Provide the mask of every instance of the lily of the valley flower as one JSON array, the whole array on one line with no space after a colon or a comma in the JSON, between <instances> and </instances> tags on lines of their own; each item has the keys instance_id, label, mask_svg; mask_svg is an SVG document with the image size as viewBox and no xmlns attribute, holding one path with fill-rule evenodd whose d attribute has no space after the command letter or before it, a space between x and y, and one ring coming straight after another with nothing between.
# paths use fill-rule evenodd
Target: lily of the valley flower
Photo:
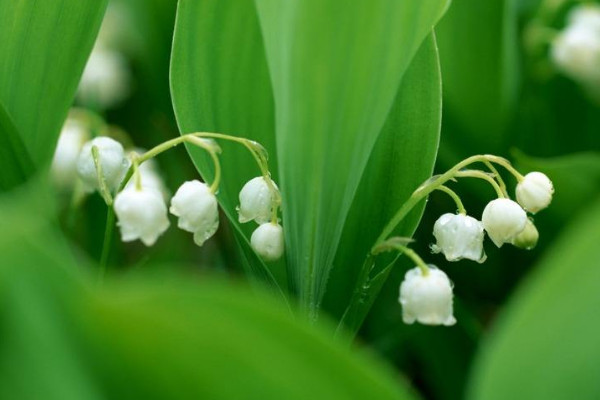
<instances>
[{"instance_id":1,"label":"lily of the valley flower","mask_svg":"<svg viewBox=\"0 0 600 400\"><path fill-rule=\"evenodd\" d=\"M553 185L550 179L544 174L540 172L531 172L524 176L524 179L518 183L516 190L516 195L518 203L528 212L535 213L547 207L551 202L554 191Z\"/></svg>"},{"instance_id":2,"label":"lily of the valley flower","mask_svg":"<svg viewBox=\"0 0 600 400\"><path fill-rule=\"evenodd\" d=\"M552 44L551 55L554 63L558 69L568 76L583 83L600 84L600 68L597 67L600 63L600 6L590 4L576 7L570 15L568 25L558 36Z\"/></svg>"},{"instance_id":3,"label":"lily of the valley flower","mask_svg":"<svg viewBox=\"0 0 600 400\"><path fill-rule=\"evenodd\" d=\"M240 205L238 209L240 223L245 223L254 220L259 224L263 224L270 221L272 211L273 203L276 193L273 193L264 177L260 176L252 179L245 184L239 195ZM275 190L278 190L276 185L273 183Z\"/></svg>"},{"instance_id":4,"label":"lily of the valley flower","mask_svg":"<svg viewBox=\"0 0 600 400\"><path fill-rule=\"evenodd\" d=\"M484 233L483 223L474 218L466 215L447 213L439 218L434 225L433 234L438 242L430 247L434 253L442 252L448 261L457 261L464 258L483 263L486 258L483 247Z\"/></svg>"},{"instance_id":5,"label":"lily of the valley flower","mask_svg":"<svg viewBox=\"0 0 600 400\"><path fill-rule=\"evenodd\" d=\"M279 224L268 222L260 225L253 233L251 237L251 246L262 259L266 261L276 261L283 255L284 249L283 229Z\"/></svg>"},{"instance_id":6,"label":"lily of the valley flower","mask_svg":"<svg viewBox=\"0 0 600 400\"><path fill-rule=\"evenodd\" d=\"M424 273L421 268L416 267L408 271L400 287L400 294L399 301L402 305L403 317L403 321L408 324L412 324L416 321L422 324L431 325L443 325L450 326L455 324L456 320L453 315L453 292L452 285L448 277L445 273L434 266L430 265L427 273Z\"/></svg>"},{"instance_id":7,"label":"lily of the valley flower","mask_svg":"<svg viewBox=\"0 0 600 400\"><path fill-rule=\"evenodd\" d=\"M123 179L130 165L130 161L126 158L124 150L121 144L114 140L108 137L97 137L86 143L81 150L77 162L77 171L79 176L85 185L86 191L92 191L99 188L98 174L92 151L92 147L98 148L98 161L101 166L104 180L110 190L115 190L119 185Z\"/></svg>"},{"instance_id":8,"label":"lily of the valley flower","mask_svg":"<svg viewBox=\"0 0 600 400\"><path fill-rule=\"evenodd\" d=\"M485 229L491 239L497 247L501 247L505 243L511 243L516 236L522 232L525 227L527 221L527 217L526 213L519 204L509 199L504 198L500 198L491 201L486 206L482 215L482 222Z\"/></svg>"},{"instance_id":9,"label":"lily of the valley flower","mask_svg":"<svg viewBox=\"0 0 600 400\"><path fill-rule=\"evenodd\" d=\"M183 183L171 200L170 212L179 218L178 223L178 227L194 234L194 241L198 246L202 246L204 242L214 235L218 228L219 224L219 219L217 199L206 184L196 180Z\"/></svg>"},{"instance_id":10,"label":"lily of the valley flower","mask_svg":"<svg viewBox=\"0 0 600 400\"><path fill-rule=\"evenodd\" d=\"M89 133L83 123L77 119L69 117L66 121L61 131L53 159L51 169L53 180L62 188L72 187L75 183L77 176L77 161L83 146L89 139Z\"/></svg>"},{"instance_id":11,"label":"lily of the valley flower","mask_svg":"<svg viewBox=\"0 0 600 400\"><path fill-rule=\"evenodd\" d=\"M147 246L153 245L161 234L167 230L170 224L167 215L167 207L161 194L157 189L146 187L130 187L117 194L114 203L114 209L117 216L123 242L129 242L139 239Z\"/></svg>"}]
</instances>

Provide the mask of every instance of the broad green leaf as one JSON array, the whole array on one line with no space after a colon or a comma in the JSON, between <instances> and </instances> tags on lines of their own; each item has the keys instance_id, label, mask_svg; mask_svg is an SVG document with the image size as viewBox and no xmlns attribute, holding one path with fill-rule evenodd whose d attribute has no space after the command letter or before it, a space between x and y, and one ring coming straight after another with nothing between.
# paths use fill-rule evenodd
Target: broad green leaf
<instances>
[{"instance_id":1,"label":"broad green leaf","mask_svg":"<svg viewBox=\"0 0 600 400\"><path fill-rule=\"evenodd\" d=\"M463 146L477 152L491 152L501 150L505 130L514 110L518 88L517 31L516 0L492 0L483 2L476 0L454 0L436 30L438 40L444 85L445 115L460 128L464 139L460 141L455 135L442 143L450 147Z\"/></svg>"},{"instance_id":2,"label":"broad green leaf","mask_svg":"<svg viewBox=\"0 0 600 400\"><path fill-rule=\"evenodd\" d=\"M288 267L290 282L303 307L315 318L324 293L346 218L373 147L390 111L402 77L415 53L446 7L447 1L406 1L368 0L349 2L334 0L293 0L287 1L255 0L263 34L275 100L277 152L284 207L284 224Z\"/></svg>"},{"instance_id":3,"label":"broad green leaf","mask_svg":"<svg viewBox=\"0 0 600 400\"><path fill-rule=\"evenodd\" d=\"M33 173L35 169L34 165L24 144L14 124L2 105L0 103L0 192L11 189L26 181Z\"/></svg>"},{"instance_id":4,"label":"broad green leaf","mask_svg":"<svg viewBox=\"0 0 600 400\"><path fill-rule=\"evenodd\" d=\"M260 31L252 0L214 1L179 0L171 63L171 81L173 104L181 134L201 131L218 132L252 139L262 144L271 155L275 154L273 99ZM256 224L238 224L236 208L239 193L245 182L261 173L250 153L241 144L218 141L223 150L221 157L223 174L218 199L236 231L238 241L243 250L243 260L254 274L262 275L274 285L274 280L269 270L250 248L248 239ZM214 173L210 158L201 150L189 148L192 159L203 176L210 182ZM277 157L270 157L270 167L273 177L277 181ZM272 268L280 271L285 268L280 262Z\"/></svg>"},{"instance_id":5,"label":"broad green leaf","mask_svg":"<svg viewBox=\"0 0 600 400\"><path fill-rule=\"evenodd\" d=\"M564 231L560 238L539 263L532 274L517 292L484 344L478 362L474 364L469 398L480 400L505 399L522 399L539 400L596 399L600 397L600 382L597 378L600 370L600 347L597 342L600 335L600 321L597 316L600 308L600 297L597 290L600 285L600 266L598 254L598 239L600 235L600 198L596 197L578 219Z\"/></svg>"},{"instance_id":6,"label":"broad green leaf","mask_svg":"<svg viewBox=\"0 0 600 400\"><path fill-rule=\"evenodd\" d=\"M423 43L402 80L396 99L370 157L347 218L331 277L333 284L324 298L338 315L348 303L362 263L356 260L363 260L385 225L419 185L431 176L439 139L441 116L441 79L435 39L432 34ZM411 237L418 223L425 203L412 212L393 235ZM365 303L360 321L371 305ZM381 285L387 277L386 273L380 277ZM380 292L374 288L372 293L373 298Z\"/></svg>"},{"instance_id":7,"label":"broad green leaf","mask_svg":"<svg viewBox=\"0 0 600 400\"><path fill-rule=\"evenodd\" d=\"M70 106L80 77L96 36L106 4L106 0L59 0L47 1L25 0L0 0L0 84L0 101L14 122L35 164L41 166L50 162L60 129Z\"/></svg>"}]
</instances>

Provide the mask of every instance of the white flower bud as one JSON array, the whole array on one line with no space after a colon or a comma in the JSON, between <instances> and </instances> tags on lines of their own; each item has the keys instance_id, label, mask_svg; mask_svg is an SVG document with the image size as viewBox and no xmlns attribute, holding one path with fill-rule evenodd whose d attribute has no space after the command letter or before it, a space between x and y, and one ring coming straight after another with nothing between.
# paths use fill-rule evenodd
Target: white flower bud
<instances>
[{"instance_id":1,"label":"white flower bud","mask_svg":"<svg viewBox=\"0 0 600 400\"><path fill-rule=\"evenodd\" d=\"M434 253L442 252L448 261L457 261L464 258L472 260L481 263L485 261L486 257L483 247L484 231L483 224L475 218L466 215L446 213L435 222L434 227L433 234L438 242L430 247Z\"/></svg>"},{"instance_id":2,"label":"white flower bud","mask_svg":"<svg viewBox=\"0 0 600 400\"><path fill-rule=\"evenodd\" d=\"M523 231L514 238L512 244L517 247L522 249L529 250L533 249L537 244L539 237L539 232L534 224L531 219L528 219L525 227Z\"/></svg>"},{"instance_id":3,"label":"white flower bud","mask_svg":"<svg viewBox=\"0 0 600 400\"><path fill-rule=\"evenodd\" d=\"M500 247L505 243L510 243L525 227L527 221L527 217L526 213L519 204L509 199L503 198L499 198L488 203L483 211L482 220L483 225L489 236L496 246Z\"/></svg>"},{"instance_id":4,"label":"white flower bud","mask_svg":"<svg viewBox=\"0 0 600 400\"><path fill-rule=\"evenodd\" d=\"M217 230L219 225L218 203L215 196L206 184L196 180L183 183L173 197L171 201L170 212L179 218L178 223L178 227L186 231L194 233L194 240L197 245L202 246L206 240L213 236Z\"/></svg>"},{"instance_id":5,"label":"white flower bud","mask_svg":"<svg viewBox=\"0 0 600 400\"><path fill-rule=\"evenodd\" d=\"M79 155L77 162L77 172L89 192L99 188L97 172L92 153L92 146L98 147L99 163L101 165L104 178L110 190L115 190L119 185L123 179L130 165L130 161L125 156L124 150L121 144L111 138L105 137L96 137L84 145Z\"/></svg>"},{"instance_id":6,"label":"white flower bud","mask_svg":"<svg viewBox=\"0 0 600 400\"><path fill-rule=\"evenodd\" d=\"M154 244L159 236L166 231L170 224L167 215L167 209L163 198L160 192L151 188L145 188L137 189L133 187L124 190L117 194L114 201L114 209L117 216L123 242L128 242L140 239L146 246L150 246Z\"/></svg>"},{"instance_id":7,"label":"white flower bud","mask_svg":"<svg viewBox=\"0 0 600 400\"><path fill-rule=\"evenodd\" d=\"M82 75L77 92L77 98L82 102L88 105L98 106L102 108L109 108L116 105L125 99L130 94L130 84L131 78L127 63L121 54L116 51L96 46L90 56Z\"/></svg>"},{"instance_id":8,"label":"white flower bud","mask_svg":"<svg viewBox=\"0 0 600 400\"><path fill-rule=\"evenodd\" d=\"M570 16L568 25L557 37L552 44L551 55L554 63L563 73L572 78L587 83L599 82L600 78L600 68L597 67L600 63L600 7L594 5L592 6L581 6L574 9Z\"/></svg>"},{"instance_id":9,"label":"white flower bud","mask_svg":"<svg viewBox=\"0 0 600 400\"><path fill-rule=\"evenodd\" d=\"M532 172L527 174L521 182L519 182L516 188L516 195L518 203L528 212L535 213L547 207L551 202L554 191L553 185L550 179L544 174L540 172Z\"/></svg>"},{"instance_id":10,"label":"white flower bud","mask_svg":"<svg viewBox=\"0 0 600 400\"><path fill-rule=\"evenodd\" d=\"M416 267L408 271L400 287L400 294L399 301L402 306L404 324L411 324L416 321L422 324L431 325L443 325L450 326L455 324L456 320L453 315L453 290L452 285L448 277L445 273L434 266L430 264L428 273L424 275L420 267Z\"/></svg>"},{"instance_id":11,"label":"white flower bud","mask_svg":"<svg viewBox=\"0 0 600 400\"><path fill-rule=\"evenodd\" d=\"M260 225L253 233L251 237L251 246L262 259L266 261L276 261L283 255L284 249L283 229L279 224L267 222Z\"/></svg>"},{"instance_id":12,"label":"white flower bud","mask_svg":"<svg viewBox=\"0 0 600 400\"><path fill-rule=\"evenodd\" d=\"M89 133L85 126L78 120L70 117L66 121L61 131L53 159L51 169L53 180L62 188L73 187L77 178L77 161L82 148L89 139Z\"/></svg>"},{"instance_id":13,"label":"white flower bud","mask_svg":"<svg viewBox=\"0 0 600 400\"><path fill-rule=\"evenodd\" d=\"M259 224L264 224L270 220L275 193L272 192L263 176L252 179L244 185L239 195L240 205L238 209L240 223L245 223L254 220ZM274 183L275 190L279 190Z\"/></svg>"}]
</instances>

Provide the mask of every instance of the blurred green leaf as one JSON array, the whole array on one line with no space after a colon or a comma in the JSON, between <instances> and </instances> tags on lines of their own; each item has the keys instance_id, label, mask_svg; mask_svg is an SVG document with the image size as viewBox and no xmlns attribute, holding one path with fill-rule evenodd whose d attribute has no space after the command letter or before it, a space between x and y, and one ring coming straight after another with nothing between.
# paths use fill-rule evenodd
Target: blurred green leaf
<instances>
[{"instance_id":1,"label":"blurred green leaf","mask_svg":"<svg viewBox=\"0 0 600 400\"><path fill-rule=\"evenodd\" d=\"M439 47L444 85L445 112L449 113L449 118L459 126L463 136L461 141L453 132L452 140L444 141L450 146L462 146L473 149L467 152L492 152L499 151L503 143L505 130L514 110L519 82L516 0L493 0L482 2L478 0L454 0L446 14L436 29Z\"/></svg>"},{"instance_id":2,"label":"blurred green leaf","mask_svg":"<svg viewBox=\"0 0 600 400\"><path fill-rule=\"evenodd\" d=\"M347 216L372 150L393 104L401 79L420 45L444 11L448 1L408 1L365 0L349 3L337 0L292 0L283 2L255 0L263 34L275 100L277 145L284 210L284 224L289 277L292 288L298 295L302 306L315 319L324 293Z\"/></svg>"},{"instance_id":3,"label":"blurred green leaf","mask_svg":"<svg viewBox=\"0 0 600 400\"><path fill-rule=\"evenodd\" d=\"M106 0L61 0L47 1L25 0L0 0L0 84L0 99L21 135L34 163L41 166L50 162L60 129L70 106L81 74L97 34L106 4Z\"/></svg>"},{"instance_id":4,"label":"blurred green leaf","mask_svg":"<svg viewBox=\"0 0 600 400\"><path fill-rule=\"evenodd\" d=\"M11 189L27 180L33 173L35 169L34 165L24 144L14 124L2 105L0 103L0 171L0 192Z\"/></svg>"},{"instance_id":5,"label":"blurred green leaf","mask_svg":"<svg viewBox=\"0 0 600 400\"><path fill-rule=\"evenodd\" d=\"M583 399L597 399L600 395L600 383L597 378L600 367L600 347L597 342L600 335L600 321L597 316L600 305L598 290L600 286L600 259L597 252L600 233L600 200L597 196L590 207L566 230L514 296L508 308L498 321L494 330L483 347L478 362L474 364L469 398L478 400L501 399Z\"/></svg>"},{"instance_id":6,"label":"blurred green leaf","mask_svg":"<svg viewBox=\"0 0 600 400\"><path fill-rule=\"evenodd\" d=\"M212 1L179 0L171 64L171 83L174 108L180 130L183 134L199 131L219 132L249 138L261 143L271 155L275 154L274 121L273 101L270 83L258 21L252 0ZM271 272L250 248L248 238L255 224L243 225L239 224L236 209L238 194L245 182L261 174L251 154L241 144L219 141L223 151L221 157L223 173L218 197L220 203L236 230L238 242L244 251L243 262L255 275L262 276L271 284L276 285ZM203 151L196 148L189 148L192 159L205 179L212 180L214 172L211 160ZM277 181L277 157L270 157L270 168ZM273 269L281 271L285 268L280 262Z\"/></svg>"},{"instance_id":7,"label":"blurred green leaf","mask_svg":"<svg viewBox=\"0 0 600 400\"><path fill-rule=\"evenodd\" d=\"M439 139L441 116L441 80L437 50L434 38L432 34L423 43L402 80L397 96L381 133L376 143L360 183L347 218L331 277L333 284L325 297L325 307L332 306L335 314L339 315L348 303L362 263L356 261L364 258L385 225L420 184L431 176ZM411 237L420 219L423 209L424 203L412 212L393 234ZM373 298L380 292L374 288L372 293ZM365 304L364 313L370 308L370 304ZM384 282L388 275L386 272L380 283Z\"/></svg>"},{"instance_id":8,"label":"blurred green leaf","mask_svg":"<svg viewBox=\"0 0 600 400\"><path fill-rule=\"evenodd\" d=\"M0 198L0 221L14 224L14 230L0 230L0 385L0 397L10 399L99 399L103 398L188 399L209 398L213 399L268 398L302 399L313 398L342 399L360 398L379 399L413 399L413 395L389 370L363 352L353 353L331 339L329 331L290 316L286 308L272 297L258 294L244 287L204 278L201 283L179 276L167 275L149 279L139 274L131 274L125 279L108 279L105 288L92 287L86 274L78 273L78 266L87 264L73 258L71 251L54 228L51 211L36 212L44 207L39 197L51 202L37 182Z\"/></svg>"}]
</instances>

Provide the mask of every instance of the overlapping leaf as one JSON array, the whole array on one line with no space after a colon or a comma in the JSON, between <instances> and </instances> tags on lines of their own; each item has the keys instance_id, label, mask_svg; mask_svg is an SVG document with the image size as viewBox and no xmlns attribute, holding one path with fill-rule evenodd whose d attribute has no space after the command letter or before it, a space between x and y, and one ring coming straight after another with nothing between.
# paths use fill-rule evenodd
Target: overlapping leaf
<instances>
[{"instance_id":1,"label":"overlapping leaf","mask_svg":"<svg viewBox=\"0 0 600 400\"><path fill-rule=\"evenodd\" d=\"M99 28L106 5L106 0L63 0L47 1L25 0L20 1L0 0L0 84L0 101L12 119L34 163L41 166L49 163L62 124L66 116L71 103L81 74Z\"/></svg>"},{"instance_id":2,"label":"overlapping leaf","mask_svg":"<svg viewBox=\"0 0 600 400\"><path fill-rule=\"evenodd\" d=\"M349 3L336 0L293 0L282 2L266 0L255 0L263 33L275 101L277 146L284 205L284 225L286 236L287 261L291 284L305 309L315 317L325 290L346 217L372 149L389 113L403 75L417 49L446 7L447 1L406 1L366 0Z\"/></svg>"}]
</instances>

